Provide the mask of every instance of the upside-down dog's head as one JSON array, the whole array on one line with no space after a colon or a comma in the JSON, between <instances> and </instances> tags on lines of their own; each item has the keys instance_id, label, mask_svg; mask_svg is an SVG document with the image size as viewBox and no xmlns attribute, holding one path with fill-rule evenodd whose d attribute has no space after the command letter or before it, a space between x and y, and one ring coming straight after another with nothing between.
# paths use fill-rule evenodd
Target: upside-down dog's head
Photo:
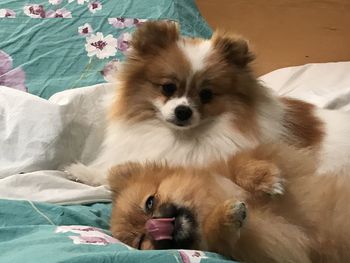
<instances>
[{"instance_id":1,"label":"upside-down dog's head","mask_svg":"<svg viewBox=\"0 0 350 263\"><path fill-rule=\"evenodd\" d=\"M133 247L141 249L206 249L207 237L203 231L203 223L207 217L222 200L221 195L223 190L219 188L216 179L203 171L179 168L171 168L166 165L150 164L127 163L113 168L110 173L109 180L110 187L114 193L111 221L111 230L113 235L121 241Z\"/></svg>"},{"instance_id":2,"label":"upside-down dog's head","mask_svg":"<svg viewBox=\"0 0 350 263\"><path fill-rule=\"evenodd\" d=\"M120 240L133 247L143 249L180 248L190 248L194 246L197 241L198 224L195 212L192 205L187 203L184 199L188 198L187 202L191 203L190 196L184 197L182 192L175 189L174 184L180 178L184 176L177 176L178 170L170 168L165 165L149 164L143 165L135 163L128 163L126 164L117 166L112 169L109 177L111 188L115 194L113 212L111 220L111 228L113 235ZM146 232L146 223L153 218L167 218L172 220L173 230L172 239L156 241Z\"/></svg>"}]
</instances>

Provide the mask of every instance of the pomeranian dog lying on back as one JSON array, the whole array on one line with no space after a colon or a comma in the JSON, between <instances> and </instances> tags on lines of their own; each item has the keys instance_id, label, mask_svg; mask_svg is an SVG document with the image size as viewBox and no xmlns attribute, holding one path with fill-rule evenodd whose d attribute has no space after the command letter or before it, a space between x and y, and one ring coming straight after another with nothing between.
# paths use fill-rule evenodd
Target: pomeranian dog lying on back
<instances>
[{"instance_id":1,"label":"pomeranian dog lying on back","mask_svg":"<svg viewBox=\"0 0 350 263\"><path fill-rule=\"evenodd\" d=\"M206 169L170 167L165 164L149 163L144 164L132 163L116 166L111 171L109 177L110 186L114 193L114 202L111 220L111 231L115 237L133 247L141 249L168 249L177 248L206 250L219 253L243 262L254 263L292 262L299 263L341 263L350 262L350 177L337 174L327 174L315 177L316 163L307 152L282 145L265 145L236 155L225 162L218 163Z\"/></svg>"}]
</instances>

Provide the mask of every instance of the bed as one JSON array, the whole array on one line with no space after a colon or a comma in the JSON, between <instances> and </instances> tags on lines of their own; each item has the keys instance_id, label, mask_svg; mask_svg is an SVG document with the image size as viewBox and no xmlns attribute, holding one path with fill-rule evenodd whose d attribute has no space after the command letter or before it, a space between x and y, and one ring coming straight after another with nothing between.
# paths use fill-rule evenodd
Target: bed
<instances>
[{"instance_id":1,"label":"bed","mask_svg":"<svg viewBox=\"0 0 350 263\"><path fill-rule=\"evenodd\" d=\"M77 160L85 163L94 159L102 140L106 102L116 87L108 72L118 66L124 55L123 50L128 47L127 35L146 19L164 19L177 21L181 24L183 33L192 36L208 37L211 32L192 1L164 0L136 1L109 1L67 0L31 1L33 8L26 8L18 1L5 0L0 3L0 34L3 39L0 44L0 233L0 262L8 263L68 262L72 263L105 262L204 262L232 262L217 254L200 251L180 250L154 251L140 251L133 249L113 238L108 230L111 207L111 193L103 186L93 187L68 180L62 169L65 165ZM337 63L311 64L277 70L261 77L261 81L279 94L303 99L321 107L346 111L350 111L350 61ZM90 36L99 33L117 40L116 47L108 57L98 58L96 53L90 55L85 46Z\"/></svg>"},{"instance_id":2,"label":"bed","mask_svg":"<svg viewBox=\"0 0 350 263\"><path fill-rule=\"evenodd\" d=\"M92 159L102 138L100 128L103 123L105 98L113 92L113 85L108 83L64 91L56 94L47 100L12 88L0 87L0 110L2 118L0 120L0 234L0 262L22 263L24 259L28 262L110 262L223 262L228 260L216 254L198 251L137 251L130 248L109 236L108 225L111 206L110 192L104 187L93 187L67 180L59 164L69 163L75 158L84 162ZM259 78L278 94L303 99L324 108L346 111L350 111L350 61L337 63L313 64L277 70Z\"/></svg>"}]
</instances>

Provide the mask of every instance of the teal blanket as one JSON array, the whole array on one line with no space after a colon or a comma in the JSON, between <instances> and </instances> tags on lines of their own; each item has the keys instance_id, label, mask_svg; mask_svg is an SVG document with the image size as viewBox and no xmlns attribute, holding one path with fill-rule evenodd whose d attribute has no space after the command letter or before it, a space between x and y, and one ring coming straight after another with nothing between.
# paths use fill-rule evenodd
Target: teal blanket
<instances>
[{"instance_id":1,"label":"teal blanket","mask_svg":"<svg viewBox=\"0 0 350 263\"><path fill-rule=\"evenodd\" d=\"M193 0L32 0L28 1L0 0L0 86L6 86L29 92L47 99L53 94L66 89L86 86L109 81L108 70L117 68L119 62L123 60L125 53L129 47L130 34L138 26L147 20L174 20L179 22L183 33L190 36L210 37L211 31L199 13Z\"/></svg>"},{"instance_id":2,"label":"teal blanket","mask_svg":"<svg viewBox=\"0 0 350 263\"><path fill-rule=\"evenodd\" d=\"M59 206L50 204L25 201L0 200L0 263L7 263L91 263L102 262L106 263L119 262L132 263L136 262L175 263L218 263L231 262L216 254L198 251L182 250L148 251L141 251L133 249L113 238L108 230L108 224L111 207L110 203L98 203L90 205Z\"/></svg>"}]
</instances>

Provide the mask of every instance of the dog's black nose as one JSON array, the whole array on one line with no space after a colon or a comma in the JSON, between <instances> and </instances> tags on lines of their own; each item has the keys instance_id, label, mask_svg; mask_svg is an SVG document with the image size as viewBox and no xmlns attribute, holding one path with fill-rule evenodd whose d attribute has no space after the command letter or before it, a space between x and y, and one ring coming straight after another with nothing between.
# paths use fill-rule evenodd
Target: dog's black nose
<instances>
[{"instance_id":1,"label":"dog's black nose","mask_svg":"<svg viewBox=\"0 0 350 263\"><path fill-rule=\"evenodd\" d=\"M191 108L187 106L182 105L175 107L175 115L177 119L181 121L185 121L191 118L191 117L193 113Z\"/></svg>"}]
</instances>

